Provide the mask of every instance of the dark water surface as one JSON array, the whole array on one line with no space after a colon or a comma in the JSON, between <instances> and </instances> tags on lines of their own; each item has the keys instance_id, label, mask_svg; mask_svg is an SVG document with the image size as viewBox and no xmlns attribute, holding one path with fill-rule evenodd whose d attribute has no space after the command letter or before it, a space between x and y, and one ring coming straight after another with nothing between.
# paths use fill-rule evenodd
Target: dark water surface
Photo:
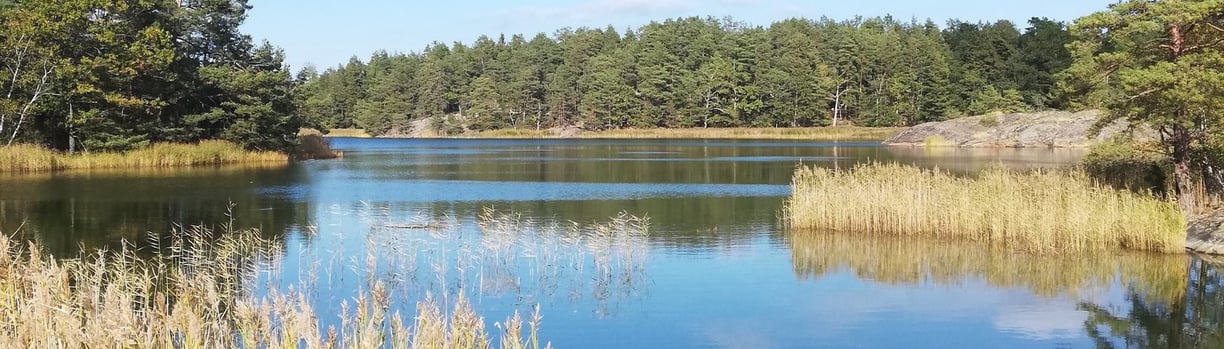
<instances>
[{"instance_id":1,"label":"dark water surface","mask_svg":"<svg viewBox=\"0 0 1224 349\"><path fill-rule=\"evenodd\" d=\"M284 270L266 278L273 285L309 285L323 322L334 324L339 302L368 287L366 268L390 284L397 307L410 314L413 302L428 293L449 300L464 292L490 324L539 304L544 321L540 336L558 348L1215 348L1224 347L1224 282L1215 264L1188 257L1119 253L1084 256L1035 256L966 243L788 234L778 220L796 164L848 167L866 161L898 161L970 174L987 167L1039 168L1065 166L1082 154L1072 150L942 150L882 148L875 143L693 140L383 140L335 139L333 145L345 151L344 160L299 163L287 167L85 172L0 177L0 231L37 240L61 256L173 229L177 224L252 227L285 241ZM649 218L648 234L638 234L631 223L598 227L623 214Z\"/></svg>"}]
</instances>

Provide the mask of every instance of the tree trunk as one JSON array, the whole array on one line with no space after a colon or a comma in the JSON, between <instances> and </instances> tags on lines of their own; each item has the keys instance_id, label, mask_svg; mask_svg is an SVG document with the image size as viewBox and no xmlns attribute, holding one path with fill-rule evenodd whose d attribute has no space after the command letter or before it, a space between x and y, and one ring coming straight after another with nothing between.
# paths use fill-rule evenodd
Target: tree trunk
<instances>
[{"instance_id":1,"label":"tree trunk","mask_svg":"<svg viewBox=\"0 0 1224 349\"><path fill-rule=\"evenodd\" d=\"M1189 130L1181 126L1173 126L1169 141L1172 148L1171 156L1173 164L1175 193L1177 197L1179 204L1183 211L1189 213L1195 208L1194 186L1190 163L1190 148L1191 138Z\"/></svg>"}]
</instances>

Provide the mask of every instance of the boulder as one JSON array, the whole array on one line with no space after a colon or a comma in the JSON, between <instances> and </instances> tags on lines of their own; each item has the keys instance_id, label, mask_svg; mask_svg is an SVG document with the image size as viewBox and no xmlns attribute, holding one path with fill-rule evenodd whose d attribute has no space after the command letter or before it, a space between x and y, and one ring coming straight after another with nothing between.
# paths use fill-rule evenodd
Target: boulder
<instances>
[{"instance_id":1,"label":"boulder","mask_svg":"<svg viewBox=\"0 0 1224 349\"><path fill-rule=\"evenodd\" d=\"M1216 255L1224 255L1224 210L1222 210L1193 219L1188 223L1187 238L1187 249L1193 252Z\"/></svg>"},{"instance_id":2,"label":"boulder","mask_svg":"<svg viewBox=\"0 0 1224 349\"><path fill-rule=\"evenodd\" d=\"M1128 121L1118 121L1102 128L1100 132L1094 133L1094 127L1102 115L1100 111L1093 110L1075 113L1058 111L1031 113L993 114L960 118L946 121L921 124L910 128L885 141L884 145L897 146L1001 147L1025 148L1030 147L1065 148L1087 147L1101 141L1107 140L1130 129ZM1154 136L1150 130L1135 131L1137 139L1150 139Z\"/></svg>"}]
</instances>

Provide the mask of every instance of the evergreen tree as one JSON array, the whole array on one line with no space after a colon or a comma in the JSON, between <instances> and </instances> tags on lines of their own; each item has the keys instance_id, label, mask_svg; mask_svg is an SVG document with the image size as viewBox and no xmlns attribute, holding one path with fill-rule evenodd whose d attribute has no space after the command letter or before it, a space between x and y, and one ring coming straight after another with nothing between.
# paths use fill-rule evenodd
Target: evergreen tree
<instances>
[{"instance_id":1,"label":"evergreen tree","mask_svg":"<svg viewBox=\"0 0 1224 349\"><path fill-rule=\"evenodd\" d=\"M1191 169L1193 165L1216 166L1209 163L1199 163L1203 157L1194 154L1219 144L1216 139L1224 126L1224 76L1224 0L1172 1L1128 0L1112 5L1109 10L1080 18L1071 26L1075 41L1070 46L1074 62L1064 75L1063 89L1078 96L1082 105L1108 108L1109 114L1102 122L1124 119L1148 124L1160 132L1166 154L1173 165L1175 188L1183 208L1188 210L1194 207L1193 195L1194 185Z\"/></svg>"},{"instance_id":2,"label":"evergreen tree","mask_svg":"<svg viewBox=\"0 0 1224 349\"><path fill-rule=\"evenodd\" d=\"M530 40L521 35L480 36L473 44L432 45L420 54L392 57L393 67L410 66L411 74L384 79L383 56L372 56L367 64L356 60L325 72L301 88L302 112L316 118L340 114L328 125L351 124L360 116L362 125L375 131L404 126L413 118L436 117L440 126L447 117L482 115L472 124L481 129L511 127L540 128L578 124L589 128L756 126L812 126L851 123L872 126L896 126L916 124L984 110L1024 110L1064 106L1051 93L1052 76L1066 67L1066 29L1057 22L1035 19L1022 34L1008 21L974 24L953 21L944 30L930 21L902 23L890 17L862 18L847 21L791 19L764 28L745 25L734 20L691 17L653 22L635 30L564 28L552 35L538 34ZM1016 105L1013 92L1019 92L1023 104Z\"/></svg>"}]
</instances>

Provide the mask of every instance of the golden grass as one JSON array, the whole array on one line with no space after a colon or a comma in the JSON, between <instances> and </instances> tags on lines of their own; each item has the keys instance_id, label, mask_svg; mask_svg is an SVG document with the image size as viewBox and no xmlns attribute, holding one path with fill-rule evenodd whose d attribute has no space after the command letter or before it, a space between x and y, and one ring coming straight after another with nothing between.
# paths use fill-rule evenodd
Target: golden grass
<instances>
[{"instance_id":1,"label":"golden grass","mask_svg":"<svg viewBox=\"0 0 1224 349\"><path fill-rule=\"evenodd\" d=\"M900 132L904 128L880 128L845 126L832 127L786 128L671 128L649 129L620 129L581 133L578 138L635 139L789 139L818 140L884 140Z\"/></svg>"},{"instance_id":2,"label":"golden grass","mask_svg":"<svg viewBox=\"0 0 1224 349\"><path fill-rule=\"evenodd\" d=\"M789 233L795 272L801 278L817 278L844 271L850 272L861 278L883 283L903 285L928 284L955 286L975 280L1000 288L1023 288L1045 297L1086 293L1110 288L1119 282L1147 295L1172 302L1184 298L1189 278L1189 261L1187 256L1127 251L1095 251L1087 253L1036 254L1013 250L993 244L943 241L916 237L872 236L841 234L811 234L802 230Z\"/></svg>"},{"instance_id":3,"label":"golden grass","mask_svg":"<svg viewBox=\"0 0 1224 349\"><path fill-rule=\"evenodd\" d=\"M257 231L229 232L215 236L207 229L195 228L170 237L163 246L161 239L149 242L162 253L147 259L128 248L118 251L99 251L70 260L41 255L38 245L24 245L0 233L0 343L15 347L48 348L493 348L485 323L462 294L445 312L432 297L418 303L418 316L407 321L397 313L389 314L390 293L381 281L371 281L368 291L361 291L351 304L344 302L340 327L323 328L306 294L291 290L284 293L274 290L265 295L255 295L247 289L260 281L258 274L278 263L280 243L260 238ZM516 314L498 325L501 348L540 348L536 336L541 317L538 312L527 321L528 333L524 337L524 321Z\"/></svg>"},{"instance_id":4,"label":"golden grass","mask_svg":"<svg viewBox=\"0 0 1224 349\"><path fill-rule=\"evenodd\" d=\"M204 141L197 144L157 144L123 153L65 154L37 146L27 145L16 145L0 148L0 172L32 172L83 169L147 168L152 167L177 167L269 162L285 163L289 160L286 154L275 152L248 151L232 143L221 141Z\"/></svg>"},{"instance_id":5,"label":"golden grass","mask_svg":"<svg viewBox=\"0 0 1224 349\"><path fill-rule=\"evenodd\" d=\"M1113 189L1097 184L1080 171L1018 173L997 169L986 171L976 178L958 177L939 170L926 170L906 165L873 163L860 165L848 171L807 167L799 168L793 177L793 194L784 211L792 227L818 234L830 231L932 237L944 239L965 239L1000 243L1031 251L1054 252L1077 251L1105 248L1118 248L1173 253L1185 250L1186 218L1175 204L1152 196Z\"/></svg>"},{"instance_id":6,"label":"golden grass","mask_svg":"<svg viewBox=\"0 0 1224 349\"><path fill-rule=\"evenodd\" d=\"M371 138L373 137L362 129L354 128L334 128L336 129L331 129L326 133L325 137L336 137L359 138Z\"/></svg>"}]
</instances>

